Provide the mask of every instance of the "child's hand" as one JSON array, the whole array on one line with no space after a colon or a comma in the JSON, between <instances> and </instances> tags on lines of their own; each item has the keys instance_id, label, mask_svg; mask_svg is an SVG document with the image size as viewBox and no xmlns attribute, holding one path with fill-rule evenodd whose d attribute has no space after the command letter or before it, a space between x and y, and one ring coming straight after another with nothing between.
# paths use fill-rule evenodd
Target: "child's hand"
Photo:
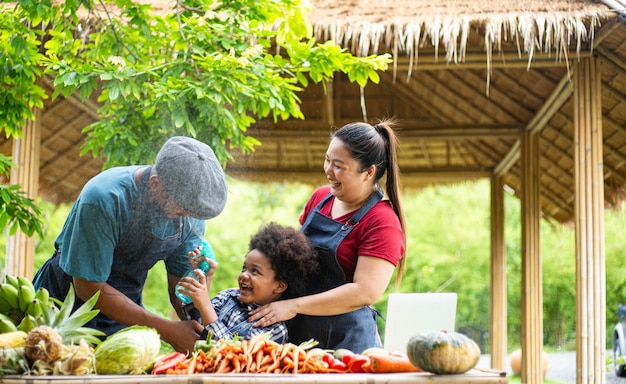
<instances>
[{"instance_id":1,"label":"child's hand","mask_svg":"<svg viewBox=\"0 0 626 384\"><path fill-rule=\"evenodd\" d=\"M207 305L211 305L210 300L208 293L209 288L211 279L209 279L207 285L207 280L204 273L199 269L195 269L194 272L197 276L198 280L188 277L183 278L179 284L186 289L185 293L193 300L195 306L199 309ZM211 275L213 274L214 267L213 265L210 271Z\"/></svg>"}]
</instances>

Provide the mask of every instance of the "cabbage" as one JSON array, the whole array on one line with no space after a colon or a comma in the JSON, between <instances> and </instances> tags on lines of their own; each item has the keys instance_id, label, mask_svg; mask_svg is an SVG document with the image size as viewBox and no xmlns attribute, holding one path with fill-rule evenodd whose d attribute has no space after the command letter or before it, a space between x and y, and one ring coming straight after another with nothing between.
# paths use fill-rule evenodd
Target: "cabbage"
<instances>
[{"instance_id":1,"label":"cabbage","mask_svg":"<svg viewBox=\"0 0 626 384\"><path fill-rule=\"evenodd\" d=\"M133 326L121 330L107 337L101 344L97 346L95 351L96 365L96 372L99 374L143 374L153 363L159 354L161 344L160 337L156 330L147 327Z\"/></svg>"}]
</instances>

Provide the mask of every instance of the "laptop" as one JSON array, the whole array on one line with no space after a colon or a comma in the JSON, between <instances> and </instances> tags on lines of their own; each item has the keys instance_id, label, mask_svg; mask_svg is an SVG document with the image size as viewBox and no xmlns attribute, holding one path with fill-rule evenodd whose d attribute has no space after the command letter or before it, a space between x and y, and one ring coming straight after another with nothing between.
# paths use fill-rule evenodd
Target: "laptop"
<instances>
[{"instance_id":1,"label":"laptop","mask_svg":"<svg viewBox=\"0 0 626 384\"><path fill-rule=\"evenodd\" d=\"M389 293L388 298L385 330L384 335L384 349L390 352L397 351L406 353L406 346L409 339L420 331L427 330L433 330L437 331L444 330L454 331L457 301L457 293Z\"/></svg>"}]
</instances>

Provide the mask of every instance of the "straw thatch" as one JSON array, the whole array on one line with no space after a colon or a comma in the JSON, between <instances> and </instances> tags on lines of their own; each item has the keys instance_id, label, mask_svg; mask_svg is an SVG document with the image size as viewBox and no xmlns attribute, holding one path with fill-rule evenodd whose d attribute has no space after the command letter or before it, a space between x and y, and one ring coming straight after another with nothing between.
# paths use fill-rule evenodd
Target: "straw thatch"
<instances>
[{"instance_id":1,"label":"straw thatch","mask_svg":"<svg viewBox=\"0 0 626 384\"><path fill-rule=\"evenodd\" d=\"M318 40L331 38L358 55L391 52L395 59L392 68L381 76L381 82L361 89L341 75L337 75L325 94L322 85L310 85L302 95L302 109L306 119L283 122L261 121L248 131L263 143L255 153L246 156L234 151L235 160L228 165L227 172L234 177L265 182L287 180L317 184L325 182L321 165L331 129L350 121L373 120L388 116L399 118L400 162L403 186L417 189L426 185L473 180L497 174L503 175L507 188L514 193L520 190L519 133L522 128L539 134L541 201L543 217L563 222L571 221L575 196L573 180L574 163L572 66L579 58L595 56L601 61L605 188L608 205L621 202L626 181L626 26L606 2L573 0L529 1L427 1L415 0L345 1L313 0L311 17ZM85 103L71 97L47 101L42 115L40 185L40 194L53 202L72 201L85 181L100 170L101 160L78 154L84 139L80 129L97 119L95 101ZM0 152L11 154L11 143L0 138ZM155 2L161 11L171 9L171 1Z\"/></svg>"},{"instance_id":2,"label":"straw thatch","mask_svg":"<svg viewBox=\"0 0 626 384\"><path fill-rule=\"evenodd\" d=\"M469 1L457 0L436 2L428 1L381 1L355 0L338 2L331 0L314 0L312 18L315 27L315 35L324 40L331 39L361 55L391 51L397 59L400 54L409 56L415 64L419 64L418 55L420 48L431 46L436 57L442 47L446 62L462 62L470 43L469 39L472 29L477 29L483 37L484 50L489 60L495 50L500 50L502 42L515 42L519 51L525 53L531 60L535 52L554 52L557 57L568 55L572 41L576 41L576 51L580 50L581 44L593 38L593 33L601 18L606 16L607 8L605 4L586 1L554 0L550 1L500 0Z\"/></svg>"}]
</instances>

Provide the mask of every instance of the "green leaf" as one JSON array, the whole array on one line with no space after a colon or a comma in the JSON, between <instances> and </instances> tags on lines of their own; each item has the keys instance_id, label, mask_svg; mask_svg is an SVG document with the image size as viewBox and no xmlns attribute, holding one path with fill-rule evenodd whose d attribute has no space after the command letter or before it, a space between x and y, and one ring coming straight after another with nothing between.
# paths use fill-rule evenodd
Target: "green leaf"
<instances>
[{"instance_id":1,"label":"green leaf","mask_svg":"<svg viewBox=\"0 0 626 384\"><path fill-rule=\"evenodd\" d=\"M66 319L65 319L63 324L64 328L69 329L74 329L82 326L97 316L100 311L92 309L95 305L99 297L100 291L97 291L88 301L84 303Z\"/></svg>"}]
</instances>

